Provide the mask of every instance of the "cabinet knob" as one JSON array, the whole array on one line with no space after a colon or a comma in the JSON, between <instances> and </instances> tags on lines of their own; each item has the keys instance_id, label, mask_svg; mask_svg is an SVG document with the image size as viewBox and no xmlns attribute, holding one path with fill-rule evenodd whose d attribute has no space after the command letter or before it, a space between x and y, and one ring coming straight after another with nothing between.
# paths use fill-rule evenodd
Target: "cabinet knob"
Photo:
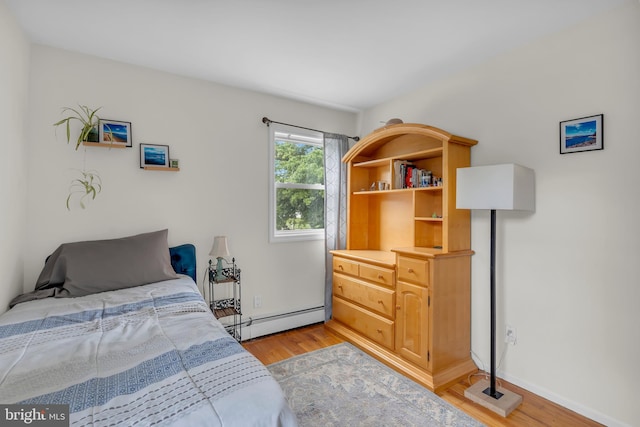
<instances>
[{"instance_id":1,"label":"cabinet knob","mask_svg":"<svg viewBox=\"0 0 640 427\"><path fill-rule=\"evenodd\" d=\"M344 270L344 269L343 265L339 264L338 267L339 270Z\"/></svg>"},{"instance_id":2,"label":"cabinet knob","mask_svg":"<svg viewBox=\"0 0 640 427\"><path fill-rule=\"evenodd\" d=\"M382 300L378 300L377 302L379 302L377 303L383 305L384 304Z\"/></svg>"},{"instance_id":3,"label":"cabinet knob","mask_svg":"<svg viewBox=\"0 0 640 427\"><path fill-rule=\"evenodd\" d=\"M379 279L383 279L385 277L381 274L378 274L377 278Z\"/></svg>"},{"instance_id":4,"label":"cabinet knob","mask_svg":"<svg viewBox=\"0 0 640 427\"><path fill-rule=\"evenodd\" d=\"M342 290L343 288L343 286L342 285L338 285L337 287Z\"/></svg>"},{"instance_id":5,"label":"cabinet knob","mask_svg":"<svg viewBox=\"0 0 640 427\"><path fill-rule=\"evenodd\" d=\"M383 331L380 329L376 329L377 332L381 334L382 334Z\"/></svg>"},{"instance_id":6,"label":"cabinet knob","mask_svg":"<svg viewBox=\"0 0 640 427\"><path fill-rule=\"evenodd\" d=\"M397 305L396 308L396 310L400 310L401 308L401 306Z\"/></svg>"},{"instance_id":7,"label":"cabinet knob","mask_svg":"<svg viewBox=\"0 0 640 427\"><path fill-rule=\"evenodd\" d=\"M415 271L411 268L409 268L407 269L408 273L412 273Z\"/></svg>"}]
</instances>

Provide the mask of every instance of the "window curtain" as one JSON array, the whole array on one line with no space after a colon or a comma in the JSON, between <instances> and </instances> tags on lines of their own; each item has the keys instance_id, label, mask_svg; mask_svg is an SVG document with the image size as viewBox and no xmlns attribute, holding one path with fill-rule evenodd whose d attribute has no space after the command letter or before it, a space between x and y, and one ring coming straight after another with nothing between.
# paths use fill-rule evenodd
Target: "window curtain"
<instances>
[{"instance_id":1,"label":"window curtain","mask_svg":"<svg viewBox=\"0 0 640 427\"><path fill-rule=\"evenodd\" d=\"M346 193L346 165L341 160L349 148L348 137L344 135L324 133L325 188L325 316L325 321L330 320L332 313L332 256L329 251L336 249L346 249L346 206L347 202Z\"/></svg>"}]
</instances>

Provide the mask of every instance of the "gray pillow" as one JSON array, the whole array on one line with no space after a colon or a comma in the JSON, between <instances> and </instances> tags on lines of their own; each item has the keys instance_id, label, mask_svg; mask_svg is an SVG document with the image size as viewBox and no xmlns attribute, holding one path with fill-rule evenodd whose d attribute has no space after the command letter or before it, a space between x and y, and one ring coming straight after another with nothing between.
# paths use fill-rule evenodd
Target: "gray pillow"
<instances>
[{"instance_id":1,"label":"gray pillow","mask_svg":"<svg viewBox=\"0 0 640 427\"><path fill-rule=\"evenodd\" d=\"M167 238L168 230L164 230L116 239L67 243L60 245L48 259L36 283L35 291L56 287L61 288L55 297L77 297L95 293L133 287L155 282L178 278L171 264Z\"/></svg>"}]
</instances>

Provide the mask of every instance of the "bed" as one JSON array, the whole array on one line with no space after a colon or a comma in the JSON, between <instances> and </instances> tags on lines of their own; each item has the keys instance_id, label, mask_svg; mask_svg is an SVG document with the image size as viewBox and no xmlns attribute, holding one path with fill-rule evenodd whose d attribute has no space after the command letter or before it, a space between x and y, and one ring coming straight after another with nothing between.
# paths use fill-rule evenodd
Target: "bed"
<instances>
[{"instance_id":1,"label":"bed","mask_svg":"<svg viewBox=\"0 0 640 427\"><path fill-rule=\"evenodd\" d=\"M166 230L153 233L152 249L140 244L138 236L107 241L73 243L51 255L47 261L34 291L16 298L11 309L0 317L0 403L27 405L69 405L69 419L72 426L182 425L187 426L296 426L296 421L278 384L265 367L228 334L209 310L196 285L195 250L191 244L169 249L166 245ZM147 262L140 269L145 270L149 263L166 271L158 276L144 270L139 277L129 271L133 257L133 264ZM135 284L137 280L146 281L153 276L153 282ZM104 276L90 279L94 271ZM133 252L122 249L132 244ZM62 285L56 277L64 276ZM81 283L89 277L90 284ZM128 267L119 265L126 260ZM79 256L80 264L73 263ZM104 256L103 262L94 262Z\"/></svg>"}]
</instances>

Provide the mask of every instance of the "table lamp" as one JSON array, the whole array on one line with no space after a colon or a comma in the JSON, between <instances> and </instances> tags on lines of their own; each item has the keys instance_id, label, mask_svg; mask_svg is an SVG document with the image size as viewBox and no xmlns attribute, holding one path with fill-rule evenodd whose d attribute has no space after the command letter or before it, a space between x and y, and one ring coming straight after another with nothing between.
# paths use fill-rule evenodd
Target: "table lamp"
<instances>
[{"instance_id":1,"label":"table lamp","mask_svg":"<svg viewBox=\"0 0 640 427\"><path fill-rule=\"evenodd\" d=\"M223 268L222 264L222 260L230 256L230 253L228 247L228 240L226 236L215 236L212 248L209 255L217 259L215 281L223 281L226 277L222 273Z\"/></svg>"}]
</instances>

